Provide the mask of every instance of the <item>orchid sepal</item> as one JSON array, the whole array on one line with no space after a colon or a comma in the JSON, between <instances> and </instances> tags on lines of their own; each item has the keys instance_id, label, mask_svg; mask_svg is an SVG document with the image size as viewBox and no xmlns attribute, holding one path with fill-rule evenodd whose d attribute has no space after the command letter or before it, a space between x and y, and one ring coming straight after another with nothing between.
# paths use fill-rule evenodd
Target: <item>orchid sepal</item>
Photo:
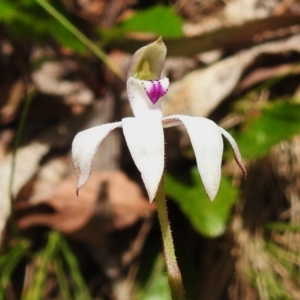
<instances>
[{"instance_id":1,"label":"orchid sepal","mask_svg":"<svg viewBox=\"0 0 300 300\"><path fill-rule=\"evenodd\" d=\"M163 123L171 119L178 125L178 120L185 126L191 141L194 151L199 172L206 192L211 200L214 200L219 188L221 173L221 167L223 148L223 142L219 128L213 121L200 117L193 117L181 115L174 115L169 117L163 118Z\"/></svg>"},{"instance_id":2,"label":"orchid sepal","mask_svg":"<svg viewBox=\"0 0 300 300\"><path fill-rule=\"evenodd\" d=\"M208 119L200 117L193 117L181 115L174 115L162 118L162 125L166 128L183 124L188 132L194 151L199 172L205 189L211 201L214 199L218 191L221 177L221 168L223 149L223 144L222 135L228 140L233 151L236 162L246 177L246 170L243 164L240 152L237 144L231 135L227 131L220 127L212 121Z\"/></svg>"},{"instance_id":3,"label":"orchid sepal","mask_svg":"<svg viewBox=\"0 0 300 300\"><path fill-rule=\"evenodd\" d=\"M126 118L122 120L123 131L129 150L134 161L141 174L148 196L150 203L154 200L164 169L164 136L163 129L160 118L138 118Z\"/></svg>"},{"instance_id":4,"label":"orchid sepal","mask_svg":"<svg viewBox=\"0 0 300 300\"><path fill-rule=\"evenodd\" d=\"M127 78L132 77L136 78L140 80L156 80L160 79L167 51L167 49L161 37L159 37L156 41L145 46L136 51L133 56L130 63L127 75Z\"/></svg>"},{"instance_id":5,"label":"orchid sepal","mask_svg":"<svg viewBox=\"0 0 300 300\"><path fill-rule=\"evenodd\" d=\"M105 137L114 129L122 126L122 122L111 123L105 124L98 126L79 132L75 137L72 144L72 154L73 164L75 172L77 179L76 191L78 195L78 193L80 188L86 183L89 178L92 171L92 164L94 156L99 146Z\"/></svg>"}]
</instances>

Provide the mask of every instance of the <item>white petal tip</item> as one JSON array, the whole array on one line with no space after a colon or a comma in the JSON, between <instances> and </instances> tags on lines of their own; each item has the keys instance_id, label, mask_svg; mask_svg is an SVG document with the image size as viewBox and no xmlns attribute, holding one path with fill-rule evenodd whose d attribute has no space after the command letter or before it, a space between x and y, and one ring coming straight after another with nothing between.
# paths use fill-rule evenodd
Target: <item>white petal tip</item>
<instances>
[{"instance_id":1,"label":"white petal tip","mask_svg":"<svg viewBox=\"0 0 300 300\"><path fill-rule=\"evenodd\" d=\"M219 127L222 135L228 140L231 145L234 157L237 164L243 172L244 178L245 180L247 177L247 172L245 167L242 161L242 159L238 146L236 142L230 134L226 131L223 128Z\"/></svg>"},{"instance_id":2,"label":"white petal tip","mask_svg":"<svg viewBox=\"0 0 300 300\"><path fill-rule=\"evenodd\" d=\"M79 192L81 188L83 185L79 185L77 184L76 190L76 194L79 198Z\"/></svg>"},{"instance_id":3,"label":"white petal tip","mask_svg":"<svg viewBox=\"0 0 300 300\"><path fill-rule=\"evenodd\" d=\"M155 181L155 184L153 181L151 185L149 185L149 181L145 181L145 180L142 175L142 179L143 178L145 185L148 196L149 201L150 205L155 199L157 193L159 182Z\"/></svg>"},{"instance_id":4,"label":"white petal tip","mask_svg":"<svg viewBox=\"0 0 300 300\"><path fill-rule=\"evenodd\" d=\"M245 167L241 160L239 160L235 157L236 162L242 171L244 176L245 181L247 178L247 172Z\"/></svg>"},{"instance_id":5,"label":"white petal tip","mask_svg":"<svg viewBox=\"0 0 300 300\"><path fill-rule=\"evenodd\" d=\"M239 167L243 173L244 177L245 181L247 177L247 172L245 167L242 161L241 155L237 146L235 148L233 145L232 150L233 154L236 162Z\"/></svg>"},{"instance_id":6,"label":"white petal tip","mask_svg":"<svg viewBox=\"0 0 300 300\"><path fill-rule=\"evenodd\" d=\"M210 197L209 195L209 199L212 203L215 199L215 197Z\"/></svg>"},{"instance_id":7,"label":"white petal tip","mask_svg":"<svg viewBox=\"0 0 300 300\"><path fill-rule=\"evenodd\" d=\"M77 181L76 190L76 195L79 196L79 192L82 187L84 186L88 179L88 178L83 180L82 178L78 177Z\"/></svg>"},{"instance_id":8,"label":"white petal tip","mask_svg":"<svg viewBox=\"0 0 300 300\"><path fill-rule=\"evenodd\" d=\"M79 195L79 190L85 185L89 178L91 174L92 170L92 162L88 162L90 163L85 165L89 167L87 169L83 168L80 164L81 161L76 158L73 157L73 166L75 174L77 179L76 186L76 193L78 197Z\"/></svg>"},{"instance_id":9,"label":"white petal tip","mask_svg":"<svg viewBox=\"0 0 300 300\"><path fill-rule=\"evenodd\" d=\"M164 137L162 125L160 118L146 117L142 118L126 118L122 120L123 126L123 132L130 152L134 162L139 170L147 192L150 204L155 198L164 169Z\"/></svg>"},{"instance_id":10,"label":"white petal tip","mask_svg":"<svg viewBox=\"0 0 300 300\"><path fill-rule=\"evenodd\" d=\"M218 191L218 187L217 190L209 190L209 192L206 188L206 192L208 196L210 201L214 201Z\"/></svg>"}]
</instances>

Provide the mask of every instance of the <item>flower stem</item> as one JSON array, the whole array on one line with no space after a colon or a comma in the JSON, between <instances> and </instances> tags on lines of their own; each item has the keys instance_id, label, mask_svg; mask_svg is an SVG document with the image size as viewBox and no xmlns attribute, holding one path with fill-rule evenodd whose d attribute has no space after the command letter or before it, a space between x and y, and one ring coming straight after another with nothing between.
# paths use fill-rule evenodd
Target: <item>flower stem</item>
<instances>
[{"instance_id":1,"label":"flower stem","mask_svg":"<svg viewBox=\"0 0 300 300\"><path fill-rule=\"evenodd\" d=\"M163 243L165 260L169 285L170 287L172 300L185 300L184 289L181 275L176 259L174 247L168 215L165 195L164 178L164 174L163 174L156 196L155 200L157 207L158 216L162 234Z\"/></svg>"}]
</instances>

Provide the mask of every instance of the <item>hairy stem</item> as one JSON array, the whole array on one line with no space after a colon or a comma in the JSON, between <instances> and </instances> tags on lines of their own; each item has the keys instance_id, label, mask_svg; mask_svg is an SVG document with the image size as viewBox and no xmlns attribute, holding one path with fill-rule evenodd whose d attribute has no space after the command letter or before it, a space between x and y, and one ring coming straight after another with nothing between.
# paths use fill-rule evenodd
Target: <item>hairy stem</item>
<instances>
[{"instance_id":1,"label":"hairy stem","mask_svg":"<svg viewBox=\"0 0 300 300\"><path fill-rule=\"evenodd\" d=\"M155 202L156 202L159 221L162 233L163 244L164 250L168 280L171 291L172 300L185 300L184 289L181 275L176 259L174 247L168 215L166 203L164 181L164 175L163 175L156 195Z\"/></svg>"}]
</instances>

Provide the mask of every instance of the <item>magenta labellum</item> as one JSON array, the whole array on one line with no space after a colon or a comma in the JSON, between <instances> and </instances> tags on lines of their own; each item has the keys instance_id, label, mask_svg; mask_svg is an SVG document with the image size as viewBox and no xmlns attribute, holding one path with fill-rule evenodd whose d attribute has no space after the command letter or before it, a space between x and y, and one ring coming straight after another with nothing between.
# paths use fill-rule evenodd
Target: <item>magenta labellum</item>
<instances>
[{"instance_id":1,"label":"magenta labellum","mask_svg":"<svg viewBox=\"0 0 300 300\"><path fill-rule=\"evenodd\" d=\"M163 87L160 82L161 81L156 80L152 80L147 82L147 84L144 83L145 88L147 95L153 104L157 103L157 102L160 98L166 94L167 90L163 88ZM149 85L148 83L149 82Z\"/></svg>"}]
</instances>

